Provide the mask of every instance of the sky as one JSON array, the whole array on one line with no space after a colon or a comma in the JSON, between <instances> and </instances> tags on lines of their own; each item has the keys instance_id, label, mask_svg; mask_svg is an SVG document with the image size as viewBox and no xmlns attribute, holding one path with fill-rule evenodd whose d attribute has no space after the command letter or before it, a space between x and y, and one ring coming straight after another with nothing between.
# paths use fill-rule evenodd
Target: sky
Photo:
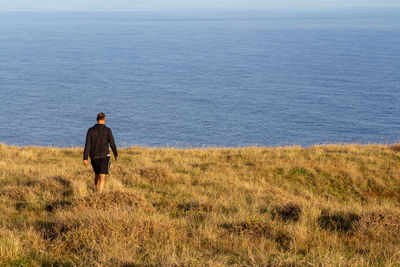
<instances>
[{"instance_id":1,"label":"sky","mask_svg":"<svg viewBox=\"0 0 400 267\"><path fill-rule=\"evenodd\" d=\"M400 0L0 0L0 10L19 9L71 9L75 10L100 9L132 9L155 8L266 8L264 9L273 8L336 8L357 7L362 8L379 7L383 8L400 7Z\"/></svg>"}]
</instances>

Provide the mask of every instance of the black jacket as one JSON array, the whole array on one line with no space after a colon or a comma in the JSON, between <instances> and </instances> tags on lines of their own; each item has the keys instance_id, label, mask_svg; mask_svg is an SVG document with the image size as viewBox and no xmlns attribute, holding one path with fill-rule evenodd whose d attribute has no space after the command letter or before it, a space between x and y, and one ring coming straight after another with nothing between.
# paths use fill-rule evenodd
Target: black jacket
<instances>
[{"instance_id":1,"label":"black jacket","mask_svg":"<svg viewBox=\"0 0 400 267\"><path fill-rule=\"evenodd\" d=\"M117 149L114 140L113 135L111 129L107 127L103 124L96 124L87 131L86 139L83 158L85 160L87 160L89 155L91 159L96 158L104 158L109 156L109 147L110 145L115 158L119 157L118 156Z\"/></svg>"}]
</instances>

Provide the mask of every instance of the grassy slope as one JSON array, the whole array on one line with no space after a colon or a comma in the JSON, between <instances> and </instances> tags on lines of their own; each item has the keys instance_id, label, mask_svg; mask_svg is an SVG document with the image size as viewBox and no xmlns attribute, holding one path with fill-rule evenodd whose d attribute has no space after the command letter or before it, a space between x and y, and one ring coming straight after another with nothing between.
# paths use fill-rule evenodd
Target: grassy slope
<instances>
[{"instance_id":1,"label":"grassy slope","mask_svg":"<svg viewBox=\"0 0 400 267\"><path fill-rule=\"evenodd\" d=\"M118 265L171 264L223 266L228 264L285 266L292 265L377 265L396 266L400 259L400 148L381 145L332 145L311 147L216 149L157 149L134 147L120 151L120 161L112 163L104 194L94 194L92 169L83 167L81 157L82 149L65 149L28 147L20 148L0 145L0 265Z\"/></svg>"}]
</instances>

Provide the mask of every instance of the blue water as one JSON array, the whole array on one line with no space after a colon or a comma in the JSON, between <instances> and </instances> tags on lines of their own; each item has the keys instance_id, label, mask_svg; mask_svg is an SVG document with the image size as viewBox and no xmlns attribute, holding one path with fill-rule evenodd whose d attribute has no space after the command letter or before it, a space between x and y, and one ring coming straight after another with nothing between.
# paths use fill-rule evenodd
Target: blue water
<instances>
[{"instance_id":1,"label":"blue water","mask_svg":"<svg viewBox=\"0 0 400 267\"><path fill-rule=\"evenodd\" d=\"M274 11L206 10L148 11L121 12L0 12L0 142L17 145L83 146L87 128L94 125L97 112L106 112L107 125L112 128L118 146L231 146L264 145L272 146L296 144L306 146L321 143L354 142L369 143L392 143L400 141L400 10Z\"/></svg>"}]
</instances>

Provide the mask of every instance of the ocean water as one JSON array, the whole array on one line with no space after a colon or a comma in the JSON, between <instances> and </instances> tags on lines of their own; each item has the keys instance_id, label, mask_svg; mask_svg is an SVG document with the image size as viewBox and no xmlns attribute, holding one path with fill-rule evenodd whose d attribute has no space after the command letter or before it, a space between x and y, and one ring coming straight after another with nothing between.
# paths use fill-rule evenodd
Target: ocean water
<instances>
[{"instance_id":1,"label":"ocean water","mask_svg":"<svg viewBox=\"0 0 400 267\"><path fill-rule=\"evenodd\" d=\"M392 143L400 141L400 10L372 10L299 11L187 10L158 10L91 12L0 12L0 142L14 145L83 146L86 130L94 124L97 112L106 112L108 125L112 129L118 146L176 146L180 147L264 145L268 146L297 145L307 146L324 143Z\"/></svg>"}]
</instances>

